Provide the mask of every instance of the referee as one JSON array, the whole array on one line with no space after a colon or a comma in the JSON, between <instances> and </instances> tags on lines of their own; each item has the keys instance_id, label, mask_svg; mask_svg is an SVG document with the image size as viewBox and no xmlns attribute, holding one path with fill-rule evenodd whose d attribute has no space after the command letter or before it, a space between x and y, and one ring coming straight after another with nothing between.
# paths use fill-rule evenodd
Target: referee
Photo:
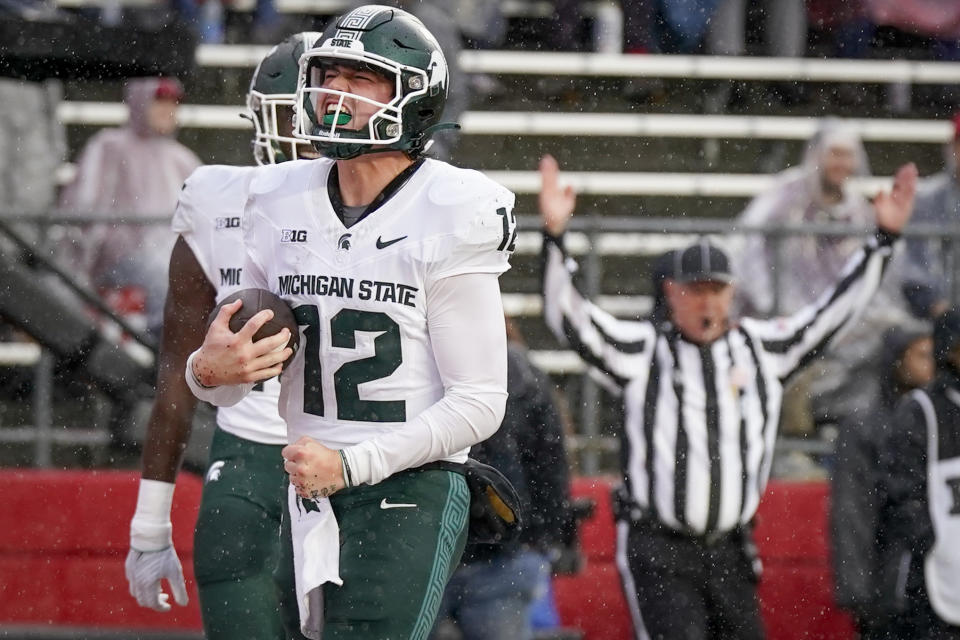
<instances>
[{"instance_id":1,"label":"referee","mask_svg":"<svg viewBox=\"0 0 960 640\"><path fill-rule=\"evenodd\" d=\"M617 559L637 639L763 638L749 528L769 476L784 384L852 320L877 288L892 253L892 246L911 214L917 178L916 166L908 164L897 172L891 194L879 194L874 203L878 231L849 261L834 288L792 317L769 320L746 319L731 325L728 314L734 291L728 256L704 240L672 254L662 285L667 311L664 322L619 320L602 311L579 293L572 280L576 266L564 251L563 234L575 207L575 190L559 186L557 161L547 155L539 164L543 183L539 203L545 236L543 286L545 318L552 331L621 394L625 413L621 459L624 484L618 511Z\"/></svg>"}]
</instances>

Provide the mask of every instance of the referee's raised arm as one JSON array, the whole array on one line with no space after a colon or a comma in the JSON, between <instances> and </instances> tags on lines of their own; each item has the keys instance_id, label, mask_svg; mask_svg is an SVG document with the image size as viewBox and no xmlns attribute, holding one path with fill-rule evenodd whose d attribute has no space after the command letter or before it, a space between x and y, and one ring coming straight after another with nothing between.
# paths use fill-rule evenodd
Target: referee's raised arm
<instances>
[{"instance_id":1,"label":"referee's raised arm","mask_svg":"<svg viewBox=\"0 0 960 640\"><path fill-rule=\"evenodd\" d=\"M879 287L893 253L893 246L912 214L917 182L917 168L912 162L901 167L896 173L891 191L878 194L874 201L877 225L877 232L847 262L836 284L812 303L791 316L764 321L743 319L743 327L761 340L762 347L772 361L777 376L784 381L801 369L828 346L830 342L857 318Z\"/></svg>"},{"instance_id":2,"label":"referee's raised arm","mask_svg":"<svg viewBox=\"0 0 960 640\"><path fill-rule=\"evenodd\" d=\"M544 231L542 285L545 321L558 339L570 345L586 363L601 373L617 387L622 388L632 378L649 366L649 352L654 342L655 332L651 323L619 320L600 309L579 291L574 280L577 264L565 253L563 236L575 208L576 195L572 185L561 186L559 180L559 168L555 159L547 154L540 163L542 186L539 196L539 208Z\"/></svg>"}]
</instances>

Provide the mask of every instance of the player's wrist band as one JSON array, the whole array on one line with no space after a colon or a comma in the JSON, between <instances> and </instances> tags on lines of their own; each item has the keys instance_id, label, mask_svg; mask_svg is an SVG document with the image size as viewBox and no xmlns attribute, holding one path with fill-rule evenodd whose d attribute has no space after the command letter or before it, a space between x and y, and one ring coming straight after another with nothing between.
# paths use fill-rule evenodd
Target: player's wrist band
<instances>
[{"instance_id":1,"label":"player's wrist band","mask_svg":"<svg viewBox=\"0 0 960 640\"><path fill-rule=\"evenodd\" d=\"M141 479L139 489L135 513L131 523L131 546L138 551L156 551L171 546L172 528L170 520L170 515L175 485L168 482L146 479Z\"/></svg>"},{"instance_id":2,"label":"player's wrist band","mask_svg":"<svg viewBox=\"0 0 960 640\"><path fill-rule=\"evenodd\" d=\"M339 450L339 454L343 469L343 474L345 483L347 487L351 487L354 485L351 468L348 460L343 450Z\"/></svg>"}]
</instances>

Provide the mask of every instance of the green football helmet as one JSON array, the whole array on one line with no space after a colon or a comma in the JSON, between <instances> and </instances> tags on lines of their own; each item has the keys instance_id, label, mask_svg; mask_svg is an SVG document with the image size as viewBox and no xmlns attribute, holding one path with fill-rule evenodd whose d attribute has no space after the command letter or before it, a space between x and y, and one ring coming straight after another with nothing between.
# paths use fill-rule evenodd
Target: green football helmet
<instances>
[{"instance_id":1,"label":"green football helmet","mask_svg":"<svg viewBox=\"0 0 960 640\"><path fill-rule=\"evenodd\" d=\"M292 131L287 135L282 135L278 107L286 107L291 112L285 115L291 118L296 101L297 82L299 73L299 60L304 51L311 48L320 36L320 32L300 32L289 37L274 47L261 61L254 72L246 99L248 112L245 116L253 122L255 130L253 145L254 158L258 165L272 164L299 159L298 146L305 142L292 136Z\"/></svg>"},{"instance_id":2,"label":"green football helmet","mask_svg":"<svg viewBox=\"0 0 960 640\"><path fill-rule=\"evenodd\" d=\"M310 141L321 154L332 159L349 159L363 154L399 150L415 157L427 149L433 132L448 125L439 124L448 93L449 77L445 58L435 38L417 18L402 10L379 5L364 5L339 17L324 32L314 47L301 56L294 135ZM323 87L325 71L336 65L372 71L388 79L396 87L389 102L379 102L360 95ZM377 109L362 128L348 128L352 115L345 107L345 100L364 102Z\"/></svg>"}]
</instances>

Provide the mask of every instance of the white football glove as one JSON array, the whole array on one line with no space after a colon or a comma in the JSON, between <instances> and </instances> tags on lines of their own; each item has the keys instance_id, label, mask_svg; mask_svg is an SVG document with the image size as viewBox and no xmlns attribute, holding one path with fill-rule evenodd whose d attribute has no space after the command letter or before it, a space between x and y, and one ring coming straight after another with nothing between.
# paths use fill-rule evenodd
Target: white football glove
<instances>
[{"instance_id":1,"label":"white football glove","mask_svg":"<svg viewBox=\"0 0 960 640\"><path fill-rule=\"evenodd\" d=\"M184 606L189 602L181 565L172 543L172 527L170 516L174 487L173 483L141 479L135 515L131 521L131 547L125 562L125 574L129 584L130 593L140 605L162 612L170 610L169 595L163 592L162 582L165 578L177 604Z\"/></svg>"},{"instance_id":2,"label":"white football glove","mask_svg":"<svg viewBox=\"0 0 960 640\"><path fill-rule=\"evenodd\" d=\"M175 601L178 605L187 606L188 598L183 574L180 562L173 547L171 546L163 550L144 552L130 549L125 564L125 571L131 594L137 601L139 605L163 612L169 611L172 606L168 603L169 595L163 592L161 583L163 579L167 580Z\"/></svg>"}]
</instances>

